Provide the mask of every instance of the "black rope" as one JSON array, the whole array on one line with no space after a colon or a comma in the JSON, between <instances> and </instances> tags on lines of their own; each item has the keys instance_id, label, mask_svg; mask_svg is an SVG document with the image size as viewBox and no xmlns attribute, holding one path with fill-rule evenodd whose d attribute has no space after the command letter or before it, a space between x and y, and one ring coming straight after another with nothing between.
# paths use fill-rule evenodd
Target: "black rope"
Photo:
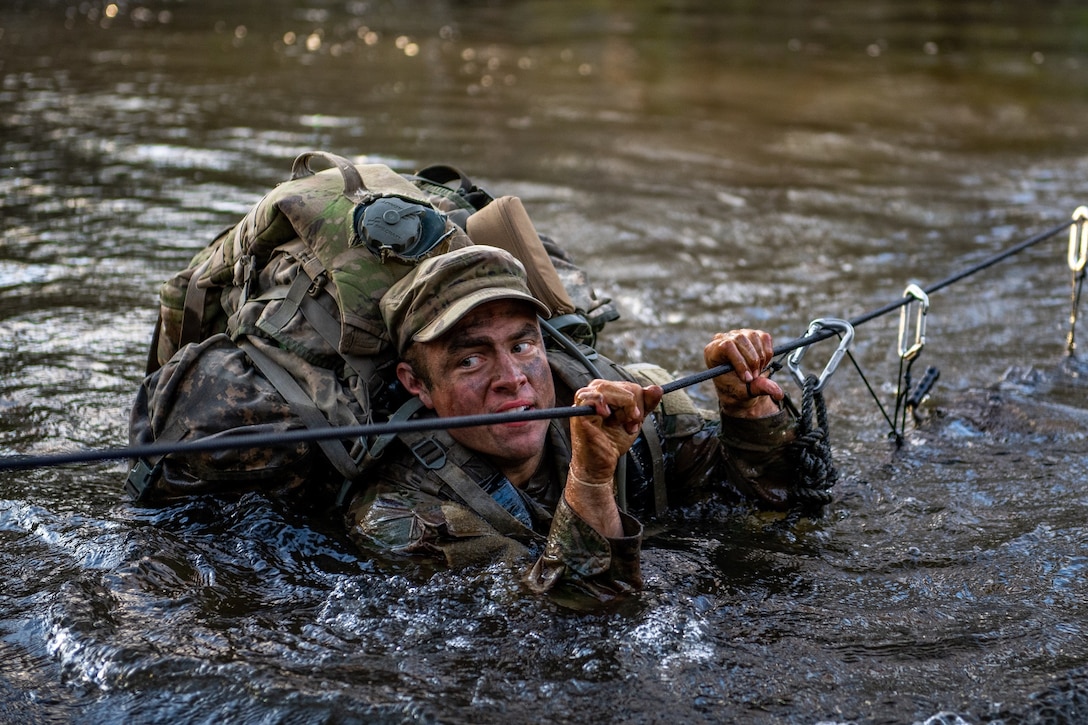
<instances>
[{"instance_id":1,"label":"black rope","mask_svg":"<svg viewBox=\"0 0 1088 725\"><path fill-rule=\"evenodd\" d=\"M347 440L376 435L449 429L546 419L570 418L595 414L595 409L589 405L441 418L418 419L334 427L318 430L302 428L278 433L250 434L221 433L195 440L177 443L156 443L117 448L79 451L57 454L10 456L0 458L0 471L33 468L74 463L143 458L151 459L163 456L283 445L300 442L336 439Z\"/></svg>"},{"instance_id":2,"label":"black rope","mask_svg":"<svg viewBox=\"0 0 1088 725\"><path fill-rule=\"evenodd\" d=\"M170 455L272 446L298 442L336 439L347 440L375 435L460 428L535 420L571 418L596 414L592 406L574 406L503 413L365 424L354 426L331 427L325 430L301 429L272 434L219 434L194 441L155 444L39 455L12 455L0 457L0 471L29 469L70 464L112 460L147 459ZM926 287L925 292L930 294L1002 261L1069 228L1073 222L1066 222L1034 236L969 268ZM685 388L732 371L731 364L725 364L666 383L661 386L666 393ZM824 340L836 334L835 330L826 328L810 335L775 346L773 353L775 357ZM848 321L855 327L895 310L911 301L908 296Z\"/></svg>"},{"instance_id":3,"label":"black rope","mask_svg":"<svg viewBox=\"0 0 1088 725\"><path fill-rule=\"evenodd\" d=\"M930 285L923 290L928 295L998 263L1043 241L1047 240L1068 229L1073 222L1067 222L1033 236L1009 249L994 255L958 273ZM732 370L732 366L727 364L703 371L662 386L666 393L716 377ZM776 357L802 347L820 342L837 334L834 329L825 328L806 337L798 338L775 347L773 352ZM910 297L905 296L873 311L847 320L853 328L896 310L914 300Z\"/></svg>"},{"instance_id":4,"label":"black rope","mask_svg":"<svg viewBox=\"0 0 1088 725\"><path fill-rule=\"evenodd\" d=\"M822 391L818 390L818 378L814 375L810 375L804 380L801 411L798 419L797 438L790 445L790 451L799 480L797 495L804 506L821 507L829 503L832 498L830 490L838 479L838 473L833 464L831 451L827 411ZM817 420L813 425L813 412Z\"/></svg>"},{"instance_id":5,"label":"black rope","mask_svg":"<svg viewBox=\"0 0 1088 725\"><path fill-rule=\"evenodd\" d=\"M1041 242L1045 241L1068 229L1074 222L1065 222L1048 230L1039 233L1008 249L994 255L958 273L923 288L924 292L929 295L965 278L990 267ZM911 302L913 298L905 296L895 302L849 321L855 327L895 310Z\"/></svg>"}]
</instances>

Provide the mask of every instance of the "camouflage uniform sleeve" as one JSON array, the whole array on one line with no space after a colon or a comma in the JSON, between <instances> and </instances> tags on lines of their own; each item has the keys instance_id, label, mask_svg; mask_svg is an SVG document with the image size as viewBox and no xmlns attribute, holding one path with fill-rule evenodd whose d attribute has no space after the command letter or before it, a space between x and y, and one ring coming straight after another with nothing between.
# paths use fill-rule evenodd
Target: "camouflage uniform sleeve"
<instances>
[{"instance_id":1,"label":"camouflage uniform sleeve","mask_svg":"<svg viewBox=\"0 0 1088 725\"><path fill-rule=\"evenodd\" d=\"M571 583L601 599L641 588L640 554L643 526L635 519L621 512L624 537L607 539L574 513L564 498L560 498L543 552L526 576L527 585L537 593L551 590L561 583Z\"/></svg>"},{"instance_id":2,"label":"camouflage uniform sleeve","mask_svg":"<svg viewBox=\"0 0 1088 725\"><path fill-rule=\"evenodd\" d=\"M726 478L748 498L770 508L785 509L795 502L799 478L790 454L790 445L796 438L796 420L786 408L769 417L753 419L734 418L721 414L718 438L724 451L723 460Z\"/></svg>"},{"instance_id":3,"label":"camouflage uniform sleeve","mask_svg":"<svg viewBox=\"0 0 1088 725\"><path fill-rule=\"evenodd\" d=\"M787 408L767 418L742 419L695 409L677 410L674 405L673 410L659 409L665 434L665 453L671 461L669 500L679 505L686 505L714 490L720 491L736 502L751 501L768 508L785 509L794 502L799 480L791 460L790 444L796 437L796 420Z\"/></svg>"}]
</instances>

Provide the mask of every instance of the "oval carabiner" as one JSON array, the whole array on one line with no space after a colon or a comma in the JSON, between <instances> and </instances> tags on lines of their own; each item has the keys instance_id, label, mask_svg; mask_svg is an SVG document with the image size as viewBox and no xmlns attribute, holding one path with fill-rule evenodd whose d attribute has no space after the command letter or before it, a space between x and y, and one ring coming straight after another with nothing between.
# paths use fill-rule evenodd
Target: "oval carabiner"
<instances>
[{"instance_id":1,"label":"oval carabiner","mask_svg":"<svg viewBox=\"0 0 1088 725\"><path fill-rule=\"evenodd\" d=\"M1074 212L1072 217L1074 222L1070 229L1070 237L1068 255L1068 264L1073 273L1083 272L1088 261L1088 223L1088 206L1080 206Z\"/></svg>"},{"instance_id":2,"label":"oval carabiner","mask_svg":"<svg viewBox=\"0 0 1088 725\"><path fill-rule=\"evenodd\" d=\"M907 286L903 296L913 298L900 308L899 336L898 349L899 356L905 360L911 360L919 354L925 345L925 333L926 317L929 306L929 297L918 285L912 283ZM919 304L914 327L914 341L908 345L906 337L908 325L907 321L910 313L910 308L914 305L916 300Z\"/></svg>"},{"instance_id":3,"label":"oval carabiner","mask_svg":"<svg viewBox=\"0 0 1088 725\"><path fill-rule=\"evenodd\" d=\"M834 372L851 345L854 335L854 328L849 322L836 318L818 318L811 322L805 334L805 338L810 337L822 328L833 329L841 333L839 345L817 380L814 392L821 391L828 379ZM794 350L787 358L787 365L791 373L800 386L804 388L806 377L800 367L800 361L806 352L808 344Z\"/></svg>"}]
</instances>

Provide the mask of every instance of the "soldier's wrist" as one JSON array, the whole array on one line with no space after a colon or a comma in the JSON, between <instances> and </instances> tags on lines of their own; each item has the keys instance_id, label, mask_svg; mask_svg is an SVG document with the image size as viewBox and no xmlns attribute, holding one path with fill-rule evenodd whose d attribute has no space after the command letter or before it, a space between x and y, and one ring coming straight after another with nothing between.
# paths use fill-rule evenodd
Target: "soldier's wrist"
<instances>
[{"instance_id":1,"label":"soldier's wrist","mask_svg":"<svg viewBox=\"0 0 1088 725\"><path fill-rule=\"evenodd\" d=\"M573 466L569 471L568 476L568 484L574 484L590 488L604 488L613 486L613 478L610 476L606 477L600 476L593 476L586 473L577 471Z\"/></svg>"}]
</instances>

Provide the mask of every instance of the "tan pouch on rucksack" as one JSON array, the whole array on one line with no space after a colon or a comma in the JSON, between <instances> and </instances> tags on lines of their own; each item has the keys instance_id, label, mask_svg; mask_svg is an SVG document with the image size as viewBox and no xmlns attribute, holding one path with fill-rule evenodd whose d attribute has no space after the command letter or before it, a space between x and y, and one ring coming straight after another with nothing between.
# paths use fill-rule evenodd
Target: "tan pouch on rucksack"
<instances>
[{"instance_id":1,"label":"tan pouch on rucksack","mask_svg":"<svg viewBox=\"0 0 1088 725\"><path fill-rule=\"evenodd\" d=\"M532 294L547 305L554 315L572 314L576 308L559 277L545 247L520 199L513 196L504 196L495 199L482 209L468 217L467 228L469 236L475 244L483 244L505 249L522 262L528 274L529 287Z\"/></svg>"}]
</instances>

